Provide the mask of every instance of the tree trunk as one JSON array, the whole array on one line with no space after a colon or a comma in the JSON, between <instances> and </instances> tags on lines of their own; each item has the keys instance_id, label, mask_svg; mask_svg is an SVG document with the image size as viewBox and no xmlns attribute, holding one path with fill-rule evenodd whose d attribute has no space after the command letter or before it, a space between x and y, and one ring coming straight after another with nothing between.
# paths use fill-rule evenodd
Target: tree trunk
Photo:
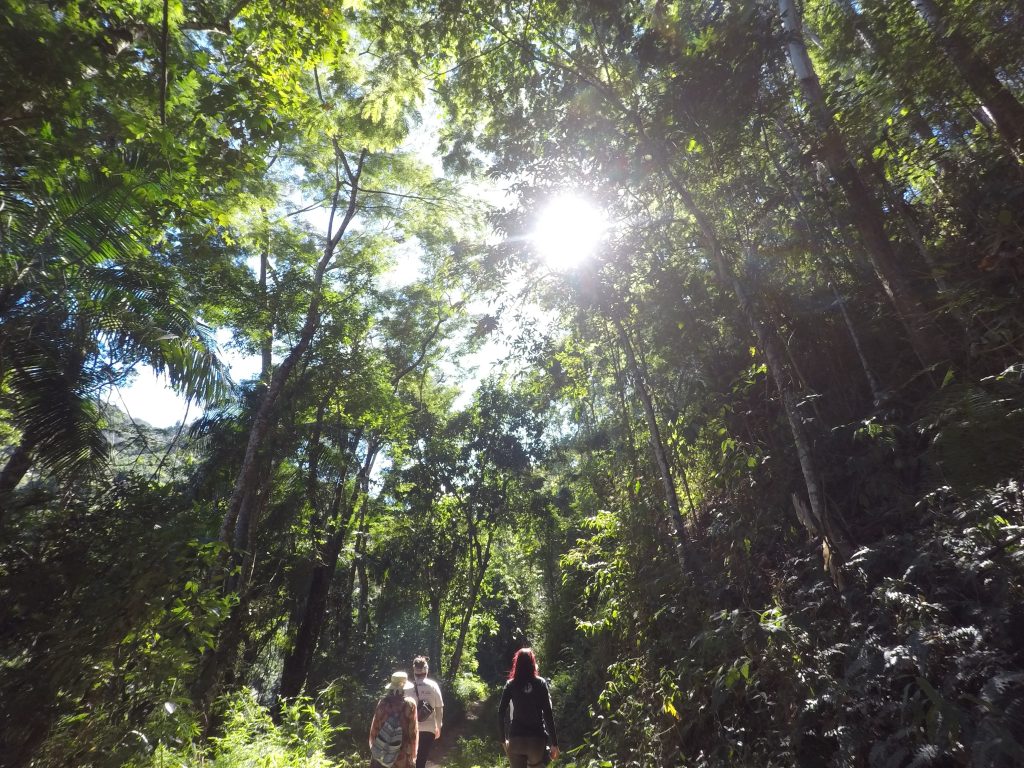
<instances>
[{"instance_id":1,"label":"tree trunk","mask_svg":"<svg viewBox=\"0 0 1024 768\"><path fill-rule=\"evenodd\" d=\"M822 540L824 562L837 585L841 584L839 568L853 552L842 532L833 520L821 487L820 475L813 450L813 442L806 428L804 420L796 406L796 396L790 384L790 378L780 351L780 342L775 331L767 329L758 319L739 279L734 277L734 284L741 309L754 329L760 346L765 355L767 366L779 391L797 452L799 465L804 479L814 531Z\"/></svg>"},{"instance_id":2,"label":"tree trunk","mask_svg":"<svg viewBox=\"0 0 1024 768\"><path fill-rule=\"evenodd\" d=\"M1024 107L999 80L994 70L980 55L968 39L950 25L944 13L933 0L911 0L912 4L931 31L940 45L991 118L998 132L1014 157L1020 161L1024 155Z\"/></svg>"},{"instance_id":3,"label":"tree trunk","mask_svg":"<svg viewBox=\"0 0 1024 768\"><path fill-rule=\"evenodd\" d=\"M368 152L364 149L361 153L355 170L350 176L351 189L344 214L336 231L332 230L334 217L338 210L341 187L340 182L335 190L327 241L314 273L310 301L296 343L273 373L250 430L244 455L220 530L220 539L226 545L224 563L228 574L224 583L226 592L238 591L241 599L229 620L227 629L221 632L216 651L208 655L194 689L197 700L208 704L227 660L233 659L240 641L240 618L235 626L235 618L244 595L248 592L246 580L249 568L244 567L245 552L255 535L256 506L261 484L258 480L262 463L260 458L272 426L278 400L293 371L309 347L320 323L320 308L325 277L339 243L355 215L359 179Z\"/></svg>"},{"instance_id":4,"label":"tree trunk","mask_svg":"<svg viewBox=\"0 0 1024 768\"><path fill-rule=\"evenodd\" d=\"M865 48L882 64L890 57L889 47L878 37L853 0L835 0L837 5L849 20ZM927 141L935 136L933 128L918 109L914 95L902 79L886 74L884 78L903 104L912 131L923 141Z\"/></svg>"},{"instance_id":5,"label":"tree trunk","mask_svg":"<svg viewBox=\"0 0 1024 768\"><path fill-rule=\"evenodd\" d=\"M318 490L320 486L319 475L319 465L323 452L322 435L325 413L328 403L335 393L332 387L318 403L312 432L309 439L309 447L307 453L306 484L306 498L311 508L315 510L317 505ZM347 472L347 459L345 472Z\"/></svg>"},{"instance_id":6,"label":"tree trunk","mask_svg":"<svg viewBox=\"0 0 1024 768\"><path fill-rule=\"evenodd\" d=\"M256 477L258 467L257 456L262 450L272 422L272 417L278 400L293 370L308 348L320 323L320 307L325 276L339 242L355 214L355 207L359 178L367 153L364 149L353 176L347 209L336 233L330 234L323 253L314 272L312 293L303 325L299 332L297 341L283 361L273 372L269 386L261 402L249 434L244 456L221 528L221 541L230 546L233 542L232 532L235 528L240 513ZM338 208L336 190L334 211Z\"/></svg>"},{"instance_id":7,"label":"tree trunk","mask_svg":"<svg viewBox=\"0 0 1024 768\"><path fill-rule=\"evenodd\" d=\"M438 676L447 671L442 669L442 643L443 633L441 623L440 597L432 593L429 597L429 626L430 636L428 640L428 652L431 665L436 665Z\"/></svg>"},{"instance_id":8,"label":"tree trunk","mask_svg":"<svg viewBox=\"0 0 1024 768\"><path fill-rule=\"evenodd\" d=\"M337 620L337 626L335 641L339 647L348 648L352 645L353 606L353 596L355 585L355 563L353 559L343 576L342 587L336 592L338 599L335 609Z\"/></svg>"},{"instance_id":9,"label":"tree trunk","mask_svg":"<svg viewBox=\"0 0 1024 768\"><path fill-rule=\"evenodd\" d=\"M885 230L882 208L867 187L861 175L853 163L842 137L827 105L817 76L806 50L802 35L801 20L793 0L777 0L786 36L787 49L792 66L801 86L811 115L819 133L821 155L830 172L844 192L853 221L858 230L875 273L906 331L915 353L924 367L932 367L950 359L945 344L931 322L924 305L899 271L895 253Z\"/></svg>"},{"instance_id":10,"label":"tree trunk","mask_svg":"<svg viewBox=\"0 0 1024 768\"><path fill-rule=\"evenodd\" d=\"M830 287L837 302L846 327L849 334L873 399L876 404L882 402L884 391L877 376L874 371L860 341L859 334L846 308L845 300L836 289L833 277L834 271L829 259L824 261L830 281ZM801 218L813 246L823 255L828 252L827 243L838 245L825 228L823 236L819 235L819 230L807 214L803 197L791 182L790 178L772 151L765 132L765 149L771 158L781 181L785 186ZM786 141L788 133L783 125L777 125L784 143L791 143Z\"/></svg>"},{"instance_id":11,"label":"tree trunk","mask_svg":"<svg viewBox=\"0 0 1024 768\"><path fill-rule=\"evenodd\" d=\"M365 643L368 635L370 626L369 597L369 580L366 565L366 551L368 536L368 529L365 505L360 508L359 523L357 529L359 536L355 548L354 569L359 588L359 598L356 608L356 621L355 626L356 642Z\"/></svg>"},{"instance_id":12,"label":"tree trunk","mask_svg":"<svg viewBox=\"0 0 1024 768\"><path fill-rule=\"evenodd\" d=\"M686 526L682 515L675 481L672 474L670 461L661 436L656 414L646 381L642 375L632 344L621 321L613 310L609 313L618 336L636 392L641 402L650 434L650 442L660 474L670 515L676 535L676 551L680 566L684 573L692 569Z\"/></svg>"},{"instance_id":13,"label":"tree trunk","mask_svg":"<svg viewBox=\"0 0 1024 768\"><path fill-rule=\"evenodd\" d=\"M192 690L192 696L201 715L205 717L204 735L209 737L213 732L217 721L211 715L210 707L225 669L234 663L234 655L237 651L242 638L241 629L244 614L248 612L249 597L247 592L239 595L239 600L232 608L225 623L220 629L217 646L206 651L199 665L199 673Z\"/></svg>"},{"instance_id":14,"label":"tree trunk","mask_svg":"<svg viewBox=\"0 0 1024 768\"><path fill-rule=\"evenodd\" d=\"M5 513L8 506L8 498L24 477L31 466L32 457L35 441L24 435L22 439L13 450L0 474L0 526L3 526Z\"/></svg>"},{"instance_id":15,"label":"tree trunk","mask_svg":"<svg viewBox=\"0 0 1024 768\"><path fill-rule=\"evenodd\" d=\"M838 291L833 284L829 284L840 310L841 315L853 345L869 388L874 403L879 406L884 400L884 393L879 381L870 364L861 344L859 335L846 307L846 300Z\"/></svg>"},{"instance_id":16,"label":"tree trunk","mask_svg":"<svg viewBox=\"0 0 1024 768\"><path fill-rule=\"evenodd\" d=\"M273 331L273 322L270 316L270 307L267 281L269 261L269 223L268 226L268 242L265 249L260 253L260 270L259 277L260 299L262 303L266 321L268 325L263 330L260 344L261 352L261 372L260 379L264 384L269 384L271 380Z\"/></svg>"},{"instance_id":17,"label":"tree trunk","mask_svg":"<svg viewBox=\"0 0 1024 768\"><path fill-rule=\"evenodd\" d=\"M365 558L365 546L359 553L356 562L356 571L359 587L359 600L357 606L356 632L359 642L365 642L369 634L370 626L368 593L369 589L369 582Z\"/></svg>"},{"instance_id":18,"label":"tree trunk","mask_svg":"<svg viewBox=\"0 0 1024 768\"><path fill-rule=\"evenodd\" d=\"M308 676L310 664L318 644L324 621L330 586L344 540L344 529L334 533L329 539L320 563L315 566L312 573L303 612L292 648L284 661L278 696L282 702L292 699L300 694ZM339 484L335 497L340 505L342 486Z\"/></svg>"},{"instance_id":19,"label":"tree trunk","mask_svg":"<svg viewBox=\"0 0 1024 768\"><path fill-rule=\"evenodd\" d=\"M742 314L757 338L765 357L769 373L780 393L793 438L813 518L817 525L817 533L835 556L826 558L826 564L834 574L849 555L851 549L839 532L839 526L831 524L830 517L820 485L820 475L810 439L802 418L796 410L790 377L784 363L775 329L765 328L758 318L741 282L735 275L722 250L715 228L667 162L662 153L658 152L670 184L687 210L694 218L704 237L704 244L710 263L715 265L724 288L734 292Z\"/></svg>"},{"instance_id":20,"label":"tree trunk","mask_svg":"<svg viewBox=\"0 0 1024 768\"><path fill-rule=\"evenodd\" d=\"M477 551L477 571L470 587L470 593L465 604L454 651L453 651L449 665L448 676L450 680L454 680L459 671L466 638L468 634L470 623L474 614L482 585L488 568L493 537L493 530L488 530L485 546L481 549L474 536L473 546Z\"/></svg>"}]
</instances>

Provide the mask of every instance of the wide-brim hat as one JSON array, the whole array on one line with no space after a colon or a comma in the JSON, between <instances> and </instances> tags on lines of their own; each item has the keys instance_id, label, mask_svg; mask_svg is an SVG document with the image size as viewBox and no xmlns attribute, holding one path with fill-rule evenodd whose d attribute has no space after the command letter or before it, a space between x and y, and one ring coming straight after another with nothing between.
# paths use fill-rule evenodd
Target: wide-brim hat
<instances>
[{"instance_id":1,"label":"wide-brim hat","mask_svg":"<svg viewBox=\"0 0 1024 768\"><path fill-rule=\"evenodd\" d=\"M387 690L394 692L396 691L401 692L412 686L408 681L408 676L406 672L402 671L397 671L392 674L390 682Z\"/></svg>"}]
</instances>

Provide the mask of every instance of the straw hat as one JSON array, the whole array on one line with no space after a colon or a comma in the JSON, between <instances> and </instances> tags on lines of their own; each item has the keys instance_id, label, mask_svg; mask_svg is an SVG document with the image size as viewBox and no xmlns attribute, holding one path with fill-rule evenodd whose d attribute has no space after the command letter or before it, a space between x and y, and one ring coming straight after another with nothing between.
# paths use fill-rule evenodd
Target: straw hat
<instances>
[{"instance_id":1,"label":"straw hat","mask_svg":"<svg viewBox=\"0 0 1024 768\"><path fill-rule=\"evenodd\" d=\"M403 671L397 671L392 674L390 683L388 687L388 692L400 692L405 690L409 686L407 673Z\"/></svg>"}]
</instances>

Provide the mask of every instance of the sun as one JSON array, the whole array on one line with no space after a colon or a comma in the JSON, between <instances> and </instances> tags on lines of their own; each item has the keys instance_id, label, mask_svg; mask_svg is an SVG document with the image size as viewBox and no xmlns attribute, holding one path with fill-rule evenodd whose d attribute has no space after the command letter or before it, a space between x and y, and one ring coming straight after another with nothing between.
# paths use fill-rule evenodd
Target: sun
<instances>
[{"instance_id":1,"label":"sun","mask_svg":"<svg viewBox=\"0 0 1024 768\"><path fill-rule=\"evenodd\" d=\"M593 255L606 234L607 223L600 209L584 198L576 195L564 194L550 199L539 214L531 236L538 254L553 270L564 271L572 268Z\"/></svg>"}]
</instances>

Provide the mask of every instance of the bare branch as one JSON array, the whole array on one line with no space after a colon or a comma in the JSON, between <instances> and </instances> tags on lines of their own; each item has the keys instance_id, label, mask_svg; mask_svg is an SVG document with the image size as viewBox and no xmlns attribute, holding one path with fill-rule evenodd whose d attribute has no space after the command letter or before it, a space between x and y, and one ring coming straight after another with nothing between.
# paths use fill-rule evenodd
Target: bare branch
<instances>
[{"instance_id":1,"label":"bare branch","mask_svg":"<svg viewBox=\"0 0 1024 768\"><path fill-rule=\"evenodd\" d=\"M332 251L337 245L354 216L356 211L356 203L359 190L358 181L364 168L366 159L369 153L367 149L363 148L360 153L356 168L352 178L352 184L346 212L343 220L337 231L333 236L329 236L328 250ZM335 206L332 210L332 222L336 206L335 202Z\"/></svg>"}]
</instances>

